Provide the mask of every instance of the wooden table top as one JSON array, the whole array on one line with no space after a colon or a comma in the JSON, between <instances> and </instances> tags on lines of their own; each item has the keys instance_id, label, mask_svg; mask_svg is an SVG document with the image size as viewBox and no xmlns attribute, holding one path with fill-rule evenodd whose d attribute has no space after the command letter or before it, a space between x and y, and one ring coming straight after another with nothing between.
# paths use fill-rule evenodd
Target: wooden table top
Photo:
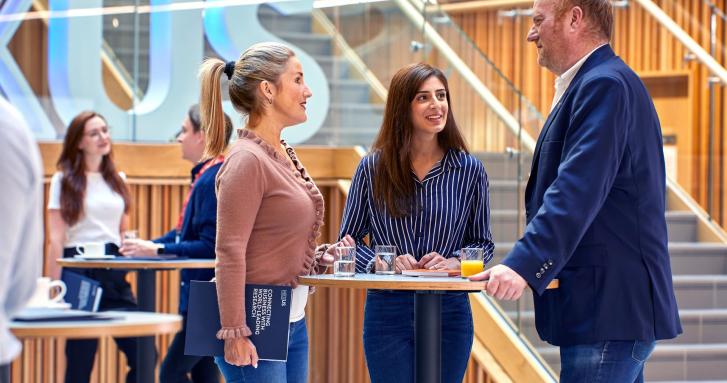
<instances>
[{"instance_id":1,"label":"wooden table top","mask_svg":"<svg viewBox=\"0 0 727 383\"><path fill-rule=\"evenodd\" d=\"M92 268L115 269L149 269L158 270L181 269L210 269L215 267L215 259L196 259L192 258L176 259L163 259L157 260L137 259L125 257L119 257L112 259L102 259L96 260L69 258L62 258L57 260L57 263L63 267L72 268Z\"/></svg>"},{"instance_id":2,"label":"wooden table top","mask_svg":"<svg viewBox=\"0 0 727 383\"><path fill-rule=\"evenodd\" d=\"M460 277L419 277L405 276L400 274L390 275L364 274L356 274L352 277L337 277L332 274L323 274L325 275L307 276L300 276L299 280L301 284L312 286L322 287L361 288L372 289L397 290L438 291L438 290L453 291L480 291L485 288L486 282L482 281L476 282Z\"/></svg>"},{"instance_id":3,"label":"wooden table top","mask_svg":"<svg viewBox=\"0 0 727 383\"><path fill-rule=\"evenodd\" d=\"M488 281L471 281L467 278L457 277L415 277L398 274L392 275L362 274L356 274L352 277L337 277L332 274L323 274L325 275L305 276L299 277L300 283L305 285L321 287L357 288L391 290L441 291L462 291L477 292L485 289ZM545 289L555 289L559 288L559 280L554 278Z\"/></svg>"},{"instance_id":4,"label":"wooden table top","mask_svg":"<svg viewBox=\"0 0 727 383\"><path fill-rule=\"evenodd\" d=\"M30 338L55 337L77 339L84 339L97 338L106 336L123 337L148 336L160 334L172 334L178 332L182 325L182 317L175 314L164 314L144 312L112 311L106 311L98 314L111 316L115 319L107 320L50 321L28 322L11 321L9 326L12 333L19 338Z\"/></svg>"}]
</instances>

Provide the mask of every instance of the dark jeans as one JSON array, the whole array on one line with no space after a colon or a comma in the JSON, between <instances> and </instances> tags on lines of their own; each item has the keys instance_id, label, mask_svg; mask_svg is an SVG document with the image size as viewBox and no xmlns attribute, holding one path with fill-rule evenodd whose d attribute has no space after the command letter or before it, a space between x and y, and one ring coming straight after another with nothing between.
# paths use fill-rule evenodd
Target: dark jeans
<instances>
[{"instance_id":1,"label":"dark jeans","mask_svg":"<svg viewBox=\"0 0 727 383\"><path fill-rule=\"evenodd\" d=\"M363 342L367 365L372 383L414 383L415 367L415 332L414 293L377 290L368 290L365 307L363 329ZM467 293L448 293L442 295L442 306L441 383L461 383L465 373L473 341L473 322Z\"/></svg>"},{"instance_id":2,"label":"dark jeans","mask_svg":"<svg viewBox=\"0 0 727 383\"><path fill-rule=\"evenodd\" d=\"M0 383L10 383L10 364L0 364Z\"/></svg>"},{"instance_id":3,"label":"dark jeans","mask_svg":"<svg viewBox=\"0 0 727 383\"><path fill-rule=\"evenodd\" d=\"M645 363L651 354L655 346L655 341L606 341L597 343L560 347L561 365L560 383L578 383L582 382L599 383L644 383L643 371Z\"/></svg>"},{"instance_id":4,"label":"dark jeans","mask_svg":"<svg viewBox=\"0 0 727 383\"><path fill-rule=\"evenodd\" d=\"M286 362L273 361L259 361L257 369L251 366L240 367L232 365L226 362L223 357L214 357L215 361L223 375L227 383L307 383L308 352L308 339L305 318L290 324L289 335L288 354L288 358Z\"/></svg>"},{"instance_id":5,"label":"dark jeans","mask_svg":"<svg viewBox=\"0 0 727 383\"><path fill-rule=\"evenodd\" d=\"M87 276L100 282L103 289L99 311L115 310L124 311L136 311L138 307L132 294L130 286L125 279L126 271L119 270L76 269L72 270ZM98 339L70 340L66 342L65 352L67 360L65 383L84 383L89 382L98 345ZM138 338L114 338L118 347L126 356L129 369L126 378L126 382L130 383L137 382L136 377L138 370L137 364ZM118 255L118 248L113 244L106 244L106 253ZM64 257L74 256L76 248L65 248Z\"/></svg>"},{"instance_id":6,"label":"dark jeans","mask_svg":"<svg viewBox=\"0 0 727 383\"><path fill-rule=\"evenodd\" d=\"M186 337L186 315L183 315L183 329L176 334L171 343L160 369L160 383L218 383L220 375L212 357L189 356L184 354L185 341ZM187 377L191 372L191 380Z\"/></svg>"}]
</instances>

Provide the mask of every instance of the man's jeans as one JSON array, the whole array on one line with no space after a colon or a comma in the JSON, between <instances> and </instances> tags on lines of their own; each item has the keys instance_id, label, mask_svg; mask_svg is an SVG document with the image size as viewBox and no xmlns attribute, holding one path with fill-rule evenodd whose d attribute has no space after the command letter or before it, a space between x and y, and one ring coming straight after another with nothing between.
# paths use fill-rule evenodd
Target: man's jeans
<instances>
[{"instance_id":1,"label":"man's jeans","mask_svg":"<svg viewBox=\"0 0 727 383\"><path fill-rule=\"evenodd\" d=\"M218 366L227 383L305 383L307 379L308 355L308 339L305 318L292 323L291 322L289 332L288 357L287 362L269 361L259 361L257 369L251 366L238 367L225 362L224 357L215 357L215 362Z\"/></svg>"},{"instance_id":2,"label":"man's jeans","mask_svg":"<svg viewBox=\"0 0 727 383\"><path fill-rule=\"evenodd\" d=\"M560 383L579 383L583 382L596 383L640 383L644 382L643 372L645 363L655 347L655 341L605 341L595 343L570 346L560 348L561 366Z\"/></svg>"}]
</instances>

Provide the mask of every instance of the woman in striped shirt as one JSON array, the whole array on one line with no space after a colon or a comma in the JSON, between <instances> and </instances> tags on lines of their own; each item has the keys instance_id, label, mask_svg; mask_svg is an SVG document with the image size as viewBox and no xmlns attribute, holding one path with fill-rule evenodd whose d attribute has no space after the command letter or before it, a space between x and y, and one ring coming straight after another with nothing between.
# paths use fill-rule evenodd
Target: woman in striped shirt
<instances>
[{"instance_id":1,"label":"woman in striped shirt","mask_svg":"<svg viewBox=\"0 0 727 383\"><path fill-rule=\"evenodd\" d=\"M357 242L356 272L374 272L374 245L396 245L399 254L395 261L396 271L419 268L456 269L460 267L458 253L463 246L484 248L485 262L492 258L494 247L489 227L489 204L487 175L481 162L469 154L451 111L447 80L439 69L420 63L401 68L392 78L381 129L369 155L362 159L354 176L344 212L340 236L351 235ZM414 382L414 292L369 290L366 301L363 337L365 354L372 383L390 382L403 383ZM446 293L442 300L442 383L462 382L473 340L473 323L467 293ZM369 246L362 241L368 234Z\"/></svg>"}]
</instances>

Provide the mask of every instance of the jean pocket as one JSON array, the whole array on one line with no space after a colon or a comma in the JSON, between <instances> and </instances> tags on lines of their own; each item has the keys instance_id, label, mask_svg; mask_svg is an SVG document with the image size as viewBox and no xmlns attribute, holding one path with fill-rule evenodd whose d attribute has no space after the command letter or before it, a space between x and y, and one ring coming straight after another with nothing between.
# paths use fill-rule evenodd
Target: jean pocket
<instances>
[{"instance_id":1,"label":"jean pocket","mask_svg":"<svg viewBox=\"0 0 727 383\"><path fill-rule=\"evenodd\" d=\"M634 343L632 350L632 358L636 361L640 362L644 362L648 359L652 352L655 347L655 341L642 341L636 340Z\"/></svg>"}]
</instances>

